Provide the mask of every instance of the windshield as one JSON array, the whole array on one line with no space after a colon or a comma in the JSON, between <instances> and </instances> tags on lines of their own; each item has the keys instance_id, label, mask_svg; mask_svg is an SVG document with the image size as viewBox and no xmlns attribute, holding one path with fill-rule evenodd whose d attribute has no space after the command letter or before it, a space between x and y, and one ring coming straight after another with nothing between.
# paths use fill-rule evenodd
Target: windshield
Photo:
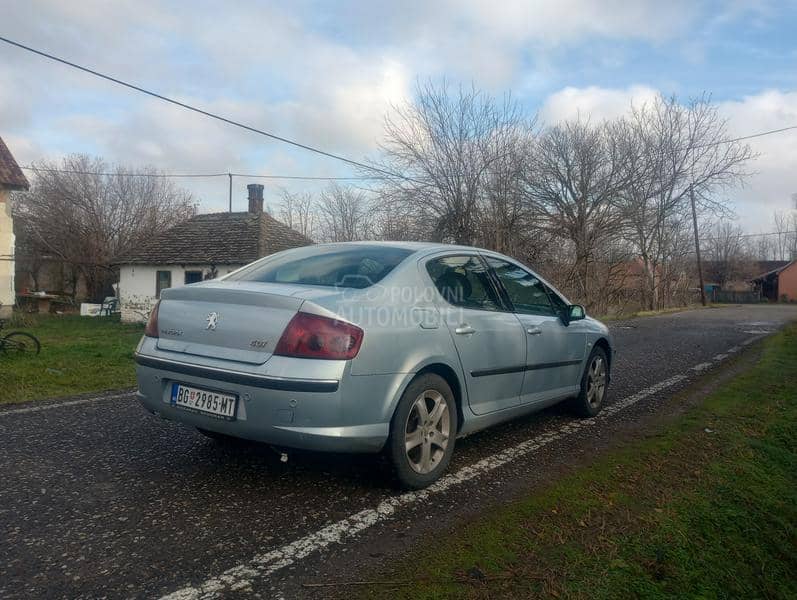
<instances>
[{"instance_id":1,"label":"windshield","mask_svg":"<svg viewBox=\"0 0 797 600\"><path fill-rule=\"evenodd\" d=\"M379 282L397 265L413 252L408 249L385 246L358 246L338 247L313 246L294 250L260 260L227 277L227 281L245 281L354 288L362 289Z\"/></svg>"}]
</instances>

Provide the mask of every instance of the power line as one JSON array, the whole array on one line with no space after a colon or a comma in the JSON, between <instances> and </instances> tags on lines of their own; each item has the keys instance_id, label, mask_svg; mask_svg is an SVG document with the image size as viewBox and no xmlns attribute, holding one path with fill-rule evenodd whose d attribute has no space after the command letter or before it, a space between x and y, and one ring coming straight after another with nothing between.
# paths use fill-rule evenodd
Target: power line
<instances>
[{"instance_id":1,"label":"power line","mask_svg":"<svg viewBox=\"0 0 797 600\"><path fill-rule=\"evenodd\" d=\"M172 104L180 107L272 139L287 144L361 168L393 178L397 178L422 183L402 175L372 166L283 137L185 103L111 76L77 64L62 58L28 46L0 35L0 41L70 67Z\"/></svg>"},{"instance_id":2,"label":"power line","mask_svg":"<svg viewBox=\"0 0 797 600\"><path fill-rule=\"evenodd\" d=\"M777 129L765 131L730 139L722 140L708 144L695 146L695 148L703 148L740 141L761 137L774 134L797 129L797 125L793 125Z\"/></svg>"},{"instance_id":3,"label":"power line","mask_svg":"<svg viewBox=\"0 0 797 600\"><path fill-rule=\"evenodd\" d=\"M229 173L234 177L270 179L306 180L336 181L341 180L347 181L350 180L360 181L371 180L381 180L388 179L387 177L377 176L346 176L338 177L316 176L301 176L279 175L266 175L254 174L234 173Z\"/></svg>"},{"instance_id":4,"label":"power line","mask_svg":"<svg viewBox=\"0 0 797 600\"><path fill-rule=\"evenodd\" d=\"M27 165L19 167L26 170L35 172L39 171L51 173L72 174L95 176L116 176L150 178L202 178L235 177L269 179L308 180L332 181L363 180L383 180L387 177L375 176L344 176L340 177L322 176L271 175L237 173L233 172L217 173L139 173L117 172L104 172L50 168Z\"/></svg>"},{"instance_id":5,"label":"power line","mask_svg":"<svg viewBox=\"0 0 797 600\"><path fill-rule=\"evenodd\" d=\"M116 172L104 172L64 169L60 169L32 166L20 166L21 169L35 172L39 171L49 173L71 174L97 176L116 176L133 177L156 178L204 178L227 177L228 173L138 173Z\"/></svg>"},{"instance_id":6,"label":"power line","mask_svg":"<svg viewBox=\"0 0 797 600\"><path fill-rule=\"evenodd\" d=\"M741 234L737 236L727 236L730 237L735 237L744 238L764 236L775 236L797 234L797 230L792 231L770 232L758 233ZM722 239L728 239L721 236L701 236L701 239L715 240Z\"/></svg>"}]
</instances>

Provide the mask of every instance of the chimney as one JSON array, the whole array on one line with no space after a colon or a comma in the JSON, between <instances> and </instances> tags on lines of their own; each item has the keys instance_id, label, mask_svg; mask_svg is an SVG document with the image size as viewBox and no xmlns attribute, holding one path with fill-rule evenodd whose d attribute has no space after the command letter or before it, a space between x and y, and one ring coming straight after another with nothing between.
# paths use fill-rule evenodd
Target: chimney
<instances>
[{"instance_id":1,"label":"chimney","mask_svg":"<svg viewBox=\"0 0 797 600\"><path fill-rule=\"evenodd\" d=\"M263 194L264 186L261 184L247 184L248 194L248 212L258 214L263 212L264 201Z\"/></svg>"}]
</instances>

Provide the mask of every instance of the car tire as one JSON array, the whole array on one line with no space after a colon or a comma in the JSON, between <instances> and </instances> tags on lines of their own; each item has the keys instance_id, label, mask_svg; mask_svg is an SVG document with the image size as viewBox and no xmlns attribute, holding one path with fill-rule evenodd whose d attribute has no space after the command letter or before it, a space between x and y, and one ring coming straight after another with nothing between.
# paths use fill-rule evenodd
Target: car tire
<instances>
[{"instance_id":1,"label":"car tire","mask_svg":"<svg viewBox=\"0 0 797 600\"><path fill-rule=\"evenodd\" d=\"M407 387L402 395L391 421L387 451L399 484L404 489L422 489L436 481L447 468L454 450L458 418L454 396L448 383L439 375L428 373L416 377Z\"/></svg>"},{"instance_id":2,"label":"car tire","mask_svg":"<svg viewBox=\"0 0 797 600\"><path fill-rule=\"evenodd\" d=\"M582 417L587 418L596 416L602 408L605 401L609 382L609 364L607 352L600 346L595 346L588 359L581 379L580 392L571 402L571 406L575 413Z\"/></svg>"}]
</instances>

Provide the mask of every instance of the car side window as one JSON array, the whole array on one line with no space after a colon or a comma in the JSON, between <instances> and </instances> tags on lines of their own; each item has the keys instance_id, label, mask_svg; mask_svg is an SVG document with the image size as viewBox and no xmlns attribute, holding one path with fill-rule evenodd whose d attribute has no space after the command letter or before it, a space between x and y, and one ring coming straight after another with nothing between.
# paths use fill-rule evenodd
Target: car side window
<instances>
[{"instance_id":1,"label":"car side window","mask_svg":"<svg viewBox=\"0 0 797 600\"><path fill-rule=\"evenodd\" d=\"M486 257L487 262L505 289L516 313L551 316L555 316L557 311L545 286L540 280L529 272L511 263L491 257Z\"/></svg>"},{"instance_id":2,"label":"car side window","mask_svg":"<svg viewBox=\"0 0 797 600\"><path fill-rule=\"evenodd\" d=\"M491 282L486 265L478 256L447 256L431 260L426 265L427 270L437 289L443 298L452 305L460 307L482 310L497 311L502 309L501 303L496 290Z\"/></svg>"},{"instance_id":3,"label":"car side window","mask_svg":"<svg viewBox=\"0 0 797 600\"><path fill-rule=\"evenodd\" d=\"M549 287L545 286L554 307L555 311L559 314L567 312L568 308L568 304L555 292Z\"/></svg>"}]
</instances>

